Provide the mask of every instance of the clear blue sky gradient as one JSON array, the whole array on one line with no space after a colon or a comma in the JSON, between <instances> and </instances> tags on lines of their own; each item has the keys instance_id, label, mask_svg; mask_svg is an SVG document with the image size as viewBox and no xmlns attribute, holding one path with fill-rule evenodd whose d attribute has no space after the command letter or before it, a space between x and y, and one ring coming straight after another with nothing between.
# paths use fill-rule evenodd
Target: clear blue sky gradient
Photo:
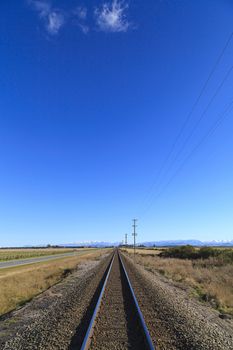
<instances>
[{"instance_id":1,"label":"clear blue sky gradient","mask_svg":"<svg viewBox=\"0 0 233 350\"><path fill-rule=\"evenodd\" d=\"M233 72L229 77L214 100L193 136L186 145L183 152L161 176L162 182L156 180L162 165L184 121L233 29L233 4L231 0L130 1L124 15L130 26L126 30L117 32L99 29L95 22L94 9L104 3L97 1L52 1L53 6L68 14L78 5L86 6L89 32L83 33L78 24L66 17L66 21L56 34L47 32L43 19L28 1L0 1L0 75L1 79L0 104L0 245L12 245L62 243L91 240L116 241L123 239L125 232L132 233L131 219L138 216L138 241L194 238L204 240L233 239L233 112L231 111L219 128L198 149L163 191L163 187L175 173L191 150L198 144L233 97ZM170 160L190 132L233 62L233 44L232 40L205 91Z\"/></svg>"}]
</instances>

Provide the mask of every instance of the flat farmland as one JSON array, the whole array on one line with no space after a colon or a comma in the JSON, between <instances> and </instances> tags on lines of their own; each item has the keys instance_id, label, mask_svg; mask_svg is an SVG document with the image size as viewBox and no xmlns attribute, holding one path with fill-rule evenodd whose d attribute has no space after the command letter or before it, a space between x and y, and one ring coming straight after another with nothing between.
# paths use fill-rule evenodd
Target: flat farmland
<instances>
[{"instance_id":1,"label":"flat farmland","mask_svg":"<svg viewBox=\"0 0 233 350\"><path fill-rule=\"evenodd\" d=\"M62 256L54 260L39 262L32 264L0 269L0 315L10 311L30 300L34 297L60 281L69 274L77 269L80 264L88 260L95 260L100 258L108 250L102 249L78 249L77 254L70 256ZM20 250L8 252L9 256L20 256L20 260L22 257L27 258L29 253L31 257L45 256L45 253L51 255L51 252L57 255L57 250L47 249L41 250L38 252L37 249L29 251ZM72 250L62 250L58 252L65 253ZM5 251L3 256L7 256Z\"/></svg>"},{"instance_id":2,"label":"flat farmland","mask_svg":"<svg viewBox=\"0 0 233 350\"><path fill-rule=\"evenodd\" d=\"M73 248L37 248L39 249L31 248L27 249L21 248L19 249L0 249L0 261L5 261L23 259L40 257L53 255L62 254L70 252L73 252L85 250L85 248L71 249Z\"/></svg>"}]
</instances>

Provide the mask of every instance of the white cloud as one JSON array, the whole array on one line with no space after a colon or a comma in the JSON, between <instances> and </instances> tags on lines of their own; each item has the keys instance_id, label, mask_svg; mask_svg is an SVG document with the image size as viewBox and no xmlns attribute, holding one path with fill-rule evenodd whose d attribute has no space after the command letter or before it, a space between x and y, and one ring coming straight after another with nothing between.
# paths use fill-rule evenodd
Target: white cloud
<instances>
[{"instance_id":1,"label":"white cloud","mask_svg":"<svg viewBox=\"0 0 233 350\"><path fill-rule=\"evenodd\" d=\"M114 0L110 3L104 3L101 7L96 9L95 11L96 21L99 29L103 31L110 32L126 32L131 24L128 21L125 13L127 8L128 8L128 4L122 1Z\"/></svg>"},{"instance_id":2,"label":"white cloud","mask_svg":"<svg viewBox=\"0 0 233 350\"><path fill-rule=\"evenodd\" d=\"M42 18L46 17L49 13L51 8L50 4L44 1L36 0L29 0L29 4L31 4L38 12L41 18Z\"/></svg>"},{"instance_id":3,"label":"white cloud","mask_svg":"<svg viewBox=\"0 0 233 350\"><path fill-rule=\"evenodd\" d=\"M54 35L58 34L60 30L66 23L70 22L78 26L83 33L86 34L93 28L88 24L87 8L83 6L79 6L70 10L66 11L53 7L51 1L53 0L27 0L37 13L46 30L50 35ZM94 16L97 27L100 31L111 32L126 32L131 25L127 18L126 13L128 6L127 0L105 0L105 2L100 6L94 9L90 10Z\"/></svg>"},{"instance_id":4,"label":"white cloud","mask_svg":"<svg viewBox=\"0 0 233 350\"><path fill-rule=\"evenodd\" d=\"M35 9L38 12L39 16L43 21L46 29L47 29L48 33L53 35L57 34L66 21L62 12L58 10L52 9L51 5L47 1L39 0L29 0L29 2Z\"/></svg>"},{"instance_id":5,"label":"white cloud","mask_svg":"<svg viewBox=\"0 0 233 350\"><path fill-rule=\"evenodd\" d=\"M46 27L49 33L52 34L57 34L62 26L63 26L64 22L64 17L61 13L54 11L53 11L48 14Z\"/></svg>"}]
</instances>

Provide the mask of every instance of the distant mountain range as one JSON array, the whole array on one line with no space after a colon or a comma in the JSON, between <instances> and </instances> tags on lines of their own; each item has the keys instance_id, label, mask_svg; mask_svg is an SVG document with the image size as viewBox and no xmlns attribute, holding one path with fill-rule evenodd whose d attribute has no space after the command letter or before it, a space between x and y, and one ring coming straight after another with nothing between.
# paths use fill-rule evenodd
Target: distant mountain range
<instances>
[{"instance_id":1,"label":"distant mountain range","mask_svg":"<svg viewBox=\"0 0 233 350\"><path fill-rule=\"evenodd\" d=\"M120 244L120 242L113 242L95 241L85 241L81 242L77 242L65 244L58 245L64 247L95 247L99 248L104 247L119 246Z\"/></svg>"},{"instance_id":2,"label":"distant mountain range","mask_svg":"<svg viewBox=\"0 0 233 350\"><path fill-rule=\"evenodd\" d=\"M197 246L233 246L233 240L223 240L215 241L217 240L210 241L190 240L165 240L163 241L152 241L142 243L143 245L148 246L172 246L190 245Z\"/></svg>"},{"instance_id":3,"label":"distant mountain range","mask_svg":"<svg viewBox=\"0 0 233 350\"><path fill-rule=\"evenodd\" d=\"M138 243L137 245L143 245L147 247L158 246L160 247L165 246L179 246L183 245L204 246L229 246L229 247L233 246L233 240L221 240L217 241L215 240L211 241L189 240L164 240L162 241L150 241ZM93 241L85 241L83 242L78 242L67 244L60 245L60 246L67 247L77 247L81 246L86 247L104 247L117 246L121 244L121 242L115 242Z\"/></svg>"},{"instance_id":4,"label":"distant mountain range","mask_svg":"<svg viewBox=\"0 0 233 350\"><path fill-rule=\"evenodd\" d=\"M190 239L188 240L172 240L152 241L138 242L136 246L154 247L152 246L159 247L169 247L185 245L189 245L201 247L202 246L229 247L233 247L233 240L218 240L206 241L194 240ZM81 241L79 242L68 243L53 245L55 244L47 245L48 244L42 245L35 245L37 246L26 245L21 248L35 248L56 247L61 247L59 248L65 247L69 248L74 247L91 247L95 248L112 247L118 246L122 244L122 242L116 242L94 241ZM1 248L7 248L2 246ZM16 248L18 247L13 247Z\"/></svg>"}]
</instances>

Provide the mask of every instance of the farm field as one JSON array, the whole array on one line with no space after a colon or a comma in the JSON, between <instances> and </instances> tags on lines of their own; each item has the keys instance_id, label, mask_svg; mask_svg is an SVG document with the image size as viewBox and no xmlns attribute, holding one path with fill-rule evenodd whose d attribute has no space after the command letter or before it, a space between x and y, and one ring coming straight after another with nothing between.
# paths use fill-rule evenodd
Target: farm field
<instances>
[{"instance_id":1,"label":"farm field","mask_svg":"<svg viewBox=\"0 0 233 350\"><path fill-rule=\"evenodd\" d=\"M23 304L37 295L63 279L66 276L77 268L79 264L87 260L97 259L107 251L104 249L82 249L76 256L64 257L54 260L37 263L30 265L26 265L2 269L0 271L0 315L10 311ZM22 250L19 254L23 254Z\"/></svg>"},{"instance_id":2,"label":"farm field","mask_svg":"<svg viewBox=\"0 0 233 350\"><path fill-rule=\"evenodd\" d=\"M192 295L196 296L200 300L204 302L208 302L211 306L223 313L228 313L233 315L233 248L211 248L178 247L174 248L165 248L161 251L150 249L137 249L135 258L136 262L142 265L148 270L154 273L158 273L162 275L166 278L186 287L190 287ZM132 257L133 249L126 249L127 253Z\"/></svg>"},{"instance_id":3,"label":"farm field","mask_svg":"<svg viewBox=\"0 0 233 350\"><path fill-rule=\"evenodd\" d=\"M23 259L53 255L62 254L70 252L81 251L86 249L84 248L79 248L75 249L71 248L32 248L24 249L26 248L22 248L20 249L0 249L0 261L5 261Z\"/></svg>"}]
</instances>

